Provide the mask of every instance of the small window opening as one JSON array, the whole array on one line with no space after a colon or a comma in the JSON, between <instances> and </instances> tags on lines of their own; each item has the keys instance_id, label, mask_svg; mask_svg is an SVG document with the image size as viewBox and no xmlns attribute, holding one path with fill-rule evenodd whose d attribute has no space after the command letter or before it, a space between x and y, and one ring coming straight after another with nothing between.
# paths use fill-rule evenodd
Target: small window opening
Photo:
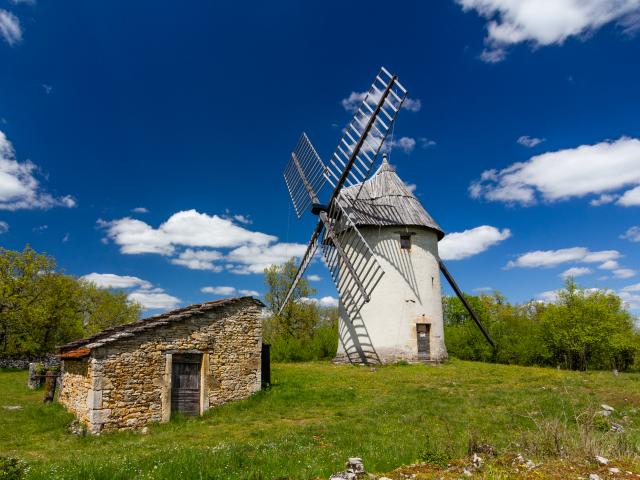
<instances>
[{"instance_id":1,"label":"small window opening","mask_svg":"<svg viewBox=\"0 0 640 480\"><path fill-rule=\"evenodd\" d=\"M411 250L411 234L407 233L406 234L402 233L404 234L400 234L400 243L401 249Z\"/></svg>"}]
</instances>

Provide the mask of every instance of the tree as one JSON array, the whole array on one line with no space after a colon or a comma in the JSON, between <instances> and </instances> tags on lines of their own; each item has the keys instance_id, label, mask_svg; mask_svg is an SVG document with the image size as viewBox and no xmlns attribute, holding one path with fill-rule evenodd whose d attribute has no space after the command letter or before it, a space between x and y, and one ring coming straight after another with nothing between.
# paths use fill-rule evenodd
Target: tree
<instances>
[{"instance_id":1,"label":"tree","mask_svg":"<svg viewBox=\"0 0 640 480\"><path fill-rule=\"evenodd\" d=\"M22 252L0 249L0 356L30 356L53 352L57 346L110 327L139 319L141 307L128 301L125 293L99 289L94 285L77 279L56 270L56 262L52 257L37 253L27 245Z\"/></svg>"},{"instance_id":2,"label":"tree","mask_svg":"<svg viewBox=\"0 0 640 480\"><path fill-rule=\"evenodd\" d=\"M338 308L320 308L310 297L316 293L305 278L300 279L290 299L280 315L279 312L289 288L295 278L296 270L293 258L283 265L274 265L265 269L265 280L267 291L264 297L271 315L265 319L263 335L266 341L272 345L272 358L276 361L297 361L332 358L336 353L338 338Z\"/></svg>"}]
</instances>

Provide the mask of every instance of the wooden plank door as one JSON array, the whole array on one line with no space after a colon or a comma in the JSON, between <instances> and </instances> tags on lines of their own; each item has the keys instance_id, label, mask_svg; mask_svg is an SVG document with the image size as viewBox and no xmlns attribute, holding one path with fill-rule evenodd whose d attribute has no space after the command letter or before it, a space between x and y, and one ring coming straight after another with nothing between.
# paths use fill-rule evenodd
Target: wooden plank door
<instances>
[{"instance_id":1,"label":"wooden plank door","mask_svg":"<svg viewBox=\"0 0 640 480\"><path fill-rule=\"evenodd\" d=\"M419 359L428 360L430 359L430 324L416 324L417 332L417 337L418 355Z\"/></svg>"},{"instance_id":2,"label":"wooden plank door","mask_svg":"<svg viewBox=\"0 0 640 480\"><path fill-rule=\"evenodd\" d=\"M172 360L172 378L171 401L171 409L172 413L177 412L187 415L200 415L200 380L201 358L201 354L174 354Z\"/></svg>"}]
</instances>

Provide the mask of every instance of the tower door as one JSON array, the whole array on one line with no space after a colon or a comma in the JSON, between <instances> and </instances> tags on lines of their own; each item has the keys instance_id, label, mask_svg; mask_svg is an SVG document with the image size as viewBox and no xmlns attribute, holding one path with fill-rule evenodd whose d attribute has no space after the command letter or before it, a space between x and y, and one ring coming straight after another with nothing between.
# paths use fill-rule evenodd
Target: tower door
<instances>
[{"instance_id":1,"label":"tower door","mask_svg":"<svg viewBox=\"0 0 640 480\"><path fill-rule=\"evenodd\" d=\"M417 339L418 355L419 359L428 360L430 359L430 324L416 324L417 332Z\"/></svg>"},{"instance_id":2,"label":"tower door","mask_svg":"<svg viewBox=\"0 0 640 480\"><path fill-rule=\"evenodd\" d=\"M180 412L186 415L200 415L200 385L201 354L174 354L172 364L171 407L171 413Z\"/></svg>"}]
</instances>

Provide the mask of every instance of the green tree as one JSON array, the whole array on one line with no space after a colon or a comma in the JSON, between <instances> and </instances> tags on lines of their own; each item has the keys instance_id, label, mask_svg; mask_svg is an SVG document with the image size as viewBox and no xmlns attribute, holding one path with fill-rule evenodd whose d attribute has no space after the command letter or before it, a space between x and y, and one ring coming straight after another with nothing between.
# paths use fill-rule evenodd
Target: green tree
<instances>
[{"instance_id":1,"label":"green tree","mask_svg":"<svg viewBox=\"0 0 640 480\"><path fill-rule=\"evenodd\" d=\"M284 301L289 288L295 278L296 268L293 258L282 265L274 265L265 269L265 280L267 291L264 298L271 315L264 322L264 337L266 342L272 345L272 358L276 361L297 361L332 358L336 353L338 338L338 313L336 308L321 308L309 298L316 293L305 278L301 278L289 301L280 314L278 313Z\"/></svg>"}]
</instances>

